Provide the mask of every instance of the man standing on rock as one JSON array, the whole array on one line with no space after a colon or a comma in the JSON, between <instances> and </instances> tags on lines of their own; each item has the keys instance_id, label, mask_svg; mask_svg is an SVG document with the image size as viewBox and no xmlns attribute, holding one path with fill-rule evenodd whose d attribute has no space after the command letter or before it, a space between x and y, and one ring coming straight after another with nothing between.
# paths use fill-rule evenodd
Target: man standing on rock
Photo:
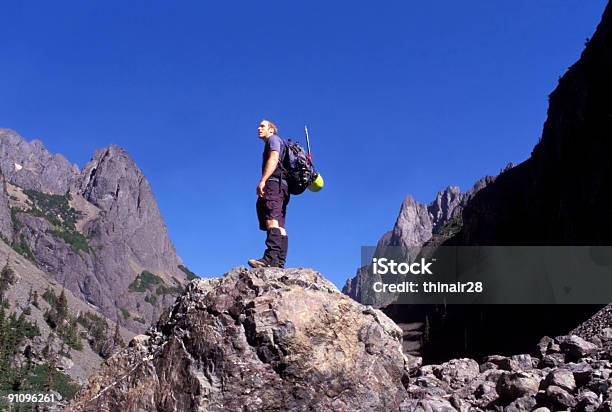
<instances>
[{"instance_id":1,"label":"man standing on rock","mask_svg":"<svg viewBox=\"0 0 612 412\"><path fill-rule=\"evenodd\" d=\"M258 127L258 135L265 143L262 166L262 176L257 186L256 191L258 197L256 207L260 230L267 231L267 237L265 243L266 249L262 258L258 259L250 259L248 263L252 268L263 267L278 267L283 268L285 263L288 249L288 238L285 228L286 207L290 199L287 182L283 177L280 163L284 156L286 147L283 141L278 135L278 130L275 124L268 120L263 120Z\"/></svg>"}]
</instances>

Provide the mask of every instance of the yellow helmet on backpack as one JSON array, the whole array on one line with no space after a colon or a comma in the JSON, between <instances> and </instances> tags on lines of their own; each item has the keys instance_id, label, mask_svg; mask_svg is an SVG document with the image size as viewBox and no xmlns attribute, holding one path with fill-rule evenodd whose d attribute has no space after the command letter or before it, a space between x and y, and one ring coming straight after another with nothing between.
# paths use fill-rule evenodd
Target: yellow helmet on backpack
<instances>
[{"instance_id":1,"label":"yellow helmet on backpack","mask_svg":"<svg viewBox=\"0 0 612 412\"><path fill-rule=\"evenodd\" d=\"M322 189L324 185L324 181L320 173L317 173L317 175L315 179L308 185L308 189L313 192L317 192Z\"/></svg>"}]
</instances>

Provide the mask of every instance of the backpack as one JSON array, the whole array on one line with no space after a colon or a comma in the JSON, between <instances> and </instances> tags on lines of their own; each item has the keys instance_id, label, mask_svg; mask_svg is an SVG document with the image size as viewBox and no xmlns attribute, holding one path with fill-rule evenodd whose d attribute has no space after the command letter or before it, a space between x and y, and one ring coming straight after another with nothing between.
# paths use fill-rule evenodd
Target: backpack
<instances>
[{"instance_id":1,"label":"backpack","mask_svg":"<svg viewBox=\"0 0 612 412\"><path fill-rule=\"evenodd\" d=\"M308 155L303 147L289 139L285 142L283 138L284 150L283 158L280 163L282 174L282 178L287 181L288 185L289 193L294 195L298 195L304 192L310 183L316 178L317 174Z\"/></svg>"}]
</instances>

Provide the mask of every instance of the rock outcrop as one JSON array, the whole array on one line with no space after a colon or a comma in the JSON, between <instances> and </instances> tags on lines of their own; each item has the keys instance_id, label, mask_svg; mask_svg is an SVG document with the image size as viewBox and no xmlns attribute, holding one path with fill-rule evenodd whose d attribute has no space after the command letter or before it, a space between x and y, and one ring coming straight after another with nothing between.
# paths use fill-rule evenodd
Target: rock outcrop
<instances>
[{"instance_id":1,"label":"rock outcrop","mask_svg":"<svg viewBox=\"0 0 612 412\"><path fill-rule=\"evenodd\" d=\"M71 164L60 154L53 154L48 151L40 140L27 141L10 129L0 128L0 168L7 180L21 187L36 190L42 192L62 195L66 193L79 176L79 169L77 165Z\"/></svg>"},{"instance_id":2,"label":"rock outcrop","mask_svg":"<svg viewBox=\"0 0 612 412\"><path fill-rule=\"evenodd\" d=\"M342 294L319 274L307 269L250 269L238 268L221 278L193 281L171 309L144 335L135 336L127 349L113 356L66 409L72 411L120 410L243 411L446 411L516 411L539 410L606 411L612 407L612 310L603 311L568 334L552 338L545 336L533 342L530 352L513 355L488 355L479 360L463 358L422 366L420 358L400 354L401 330L380 311L357 303Z\"/></svg>"},{"instance_id":3,"label":"rock outcrop","mask_svg":"<svg viewBox=\"0 0 612 412\"><path fill-rule=\"evenodd\" d=\"M227 273L223 278L193 281L167 314L162 317L156 327L132 341L129 348L108 360L107 365L80 394L67 410L88 410L275 411L293 410L352 411L399 410L407 395L405 388L411 363L401 352L401 330L380 311L362 305L345 296L319 274L307 269L266 269L248 270L240 268Z\"/></svg>"}]
</instances>

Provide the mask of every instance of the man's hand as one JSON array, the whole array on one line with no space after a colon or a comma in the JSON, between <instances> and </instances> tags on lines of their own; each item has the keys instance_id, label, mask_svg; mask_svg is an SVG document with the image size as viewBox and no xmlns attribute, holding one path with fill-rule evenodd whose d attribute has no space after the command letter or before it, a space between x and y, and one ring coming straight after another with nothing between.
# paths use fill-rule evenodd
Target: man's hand
<instances>
[{"instance_id":1,"label":"man's hand","mask_svg":"<svg viewBox=\"0 0 612 412\"><path fill-rule=\"evenodd\" d=\"M265 182L266 181L262 180L258 183L256 190L257 194L259 197L263 197L264 195Z\"/></svg>"},{"instance_id":2,"label":"man's hand","mask_svg":"<svg viewBox=\"0 0 612 412\"><path fill-rule=\"evenodd\" d=\"M266 161L263 174L261 179L257 187L256 192L259 197L264 197L264 189L267 179L272 175L276 168L278 164L279 160L279 152L274 150L271 151L267 160Z\"/></svg>"}]
</instances>

